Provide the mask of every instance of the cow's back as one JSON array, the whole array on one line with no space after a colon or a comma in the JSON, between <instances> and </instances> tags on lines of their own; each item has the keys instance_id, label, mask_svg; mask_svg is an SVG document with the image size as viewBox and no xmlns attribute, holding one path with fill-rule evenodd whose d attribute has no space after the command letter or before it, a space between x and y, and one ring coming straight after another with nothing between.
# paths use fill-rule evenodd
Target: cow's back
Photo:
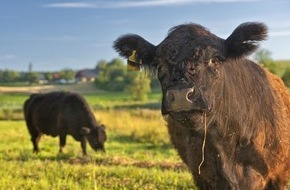
<instances>
[{"instance_id":1,"label":"cow's back","mask_svg":"<svg viewBox=\"0 0 290 190\"><path fill-rule=\"evenodd\" d=\"M24 107L25 111L25 115L27 115L26 121L29 121L30 124L39 131L40 131L45 134L53 136L57 136L58 135L59 127L57 124L57 119L59 115L61 112L60 108L62 103L63 98L67 95L66 94L62 92L51 92L53 93L42 94L38 94L32 95L25 105Z\"/></svg>"},{"instance_id":2,"label":"cow's back","mask_svg":"<svg viewBox=\"0 0 290 190\"><path fill-rule=\"evenodd\" d=\"M69 93L63 98L62 103L60 109L62 113L58 117L58 125L62 125L63 131L64 133L73 135L77 139L80 134L79 132L81 127L88 127L90 128L96 125L96 122L94 117L93 114L89 108L89 106L85 100L81 95L73 93Z\"/></svg>"},{"instance_id":3,"label":"cow's back","mask_svg":"<svg viewBox=\"0 0 290 190\"><path fill-rule=\"evenodd\" d=\"M25 102L24 106L25 114L25 118L28 125L33 127L45 134L53 136L59 135L59 133L66 134L71 134L78 140L81 138L80 133L80 127L88 127L90 128L95 126L96 122L92 112L89 108L89 106L85 100L81 95L75 93L67 92L52 92L45 94L37 94L33 95Z\"/></svg>"}]
</instances>

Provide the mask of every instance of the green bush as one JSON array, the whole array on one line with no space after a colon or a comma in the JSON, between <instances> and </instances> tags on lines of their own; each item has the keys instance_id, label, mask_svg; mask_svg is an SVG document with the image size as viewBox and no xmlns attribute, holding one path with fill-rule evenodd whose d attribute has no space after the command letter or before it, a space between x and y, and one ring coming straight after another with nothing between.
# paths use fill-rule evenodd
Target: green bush
<instances>
[{"instance_id":1,"label":"green bush","mask_svg":"<svg viewBox=\"0 0 290 190\"><path fill-rule=\"evenodd\" d=\"M123 91L126 84L125 79L127 71L126 72L126 67L120 59L113 59L111 62L107 63L103 61L99 63L97 67L95 68L97 69L99 74L98 77L95 82L96 86L101 89L111 91Z\"/></svg>"},{"instance_id":2,"label":"green bush","mask_svg":"<svg viewBox=\"0 0 290 190\"><path fill-rule=\"evenodd\" d=\"M142 72L129 72L129 79L128 83L125 88L125 91L131 94L132 99L136 101L146 101L148 97L148 93L151 91L150 86L150 79L146 73Z\"/></svg>"},{"instance_id":3,"label":"green bush","mask_svg":"<svg viewBox=\"0 0 290 190\"><path fill-rule=\"evenodd\" d=\"M282 77L283 82L284 82L287 87L290 87L290 68L287 68L284 73Z\"/></svg>"},{"instance_id":4,"label":"green bush","mask_svg":"<svg viewBox=\"0 0 290 190\"><path fill-rule=\"evenodd\" d=\"M113 59L112 61L107 63L103 60L99 62L96 68L98 72L98 77L95 82L96 86L101 89L109 91L124 91L130 93L133 100L139 101L146 101L148 97L148 94L151 90L151 86L157 89L160 88L159 85L158 80L149 74L145 72L127 71L126 65L124 64L122 60L118 59ZM150 82L153 78L155 79L153 83Z\"/></svg>"}]
</instances>

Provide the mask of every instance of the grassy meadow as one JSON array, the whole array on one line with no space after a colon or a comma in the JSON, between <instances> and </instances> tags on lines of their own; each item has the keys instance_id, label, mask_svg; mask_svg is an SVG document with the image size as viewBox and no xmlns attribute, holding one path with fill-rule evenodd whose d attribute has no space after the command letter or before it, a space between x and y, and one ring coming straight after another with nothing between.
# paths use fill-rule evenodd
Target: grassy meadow
<instances>
[{"instance_id":1,"label":"grassy meadow","mask_svg":"<svg viewBox=\"0 0 290 190\"><path fill-rule=\"evenodd\" d=\"M58 138L53 138L49 136L43 136L39 143L40 149L40 153L36 155L32 153L32 144L23 118L22 107L24 101L28 98L28 94L0 94L0 189L98 189L103 190L120 189L124 190L149 189L160 189L164 190L169 189L189 189L196 190L191 176L184 164L181 161L176 152L170 144L165 123L160 113L160 103L161 95L158 93L151 93L147 102L131 102L129 95L122 93L107 93L103 92L94 94L86 94L85 97L95 114L97 120L106 125L108 139L105 145L107 153L94 152L88 144L87 149L89 157L82 157L80 145L72 137L68 136L64 154L58 154Z\"/></svg>"}]
</instances>

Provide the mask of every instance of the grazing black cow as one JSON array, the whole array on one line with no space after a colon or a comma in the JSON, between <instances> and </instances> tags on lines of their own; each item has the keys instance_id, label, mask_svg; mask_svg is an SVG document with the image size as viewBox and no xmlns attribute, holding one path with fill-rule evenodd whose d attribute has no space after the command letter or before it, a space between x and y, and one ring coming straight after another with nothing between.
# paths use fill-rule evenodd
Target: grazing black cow
<instances>
[{"instance_id":1,"label":"grazing black cow","mask_svg":"<svg viewBox=\"0 0 290 190\"><path fill-rule=\"evenodd\" d=\"M258 47L258 42L264 40L267 36L267 27L262 23L241 23L226 40L213 34L201 25L195 24L186 24L177 26L171 29L168 35L159 45L155 46L138 35L130 34L121 37L115 41L114 48L122 56L128 58L129 63L137 67L141 66L157 72L162 89L163 96L162 103L162 113L167 121L171 140L183 161L187 164L199 189L210 190L284 190L290 177L290 155L289 151L290 137L290 104L288 91L281 80L259 65L245 58Z\"/></svg>"},{"instance_id":2,"label":"grazing black cow","mask_svg":"<svg viewBox=\"0 0 290 190\"><path fill-rule=\"evenodd\" d=\"M66 135L71 135L75 140L80 141L83 155L87 155L86 148L86 141L88 141L91 147L95 150L100 150L105 151L104 144L106 139L106 135L104 126L97 123L93 114L84 98L79 94L67 92L52 92L45 94L32 94L28 100L24 104L24 113L27 127L31 136L31 140L33 144L33 149L36 154L39 150L38 145L41 135L44 134L49 135L54 137L59 136L59 144L60 148L59 152L61 152L66 143Z\"/></svg>"}]
</instances>

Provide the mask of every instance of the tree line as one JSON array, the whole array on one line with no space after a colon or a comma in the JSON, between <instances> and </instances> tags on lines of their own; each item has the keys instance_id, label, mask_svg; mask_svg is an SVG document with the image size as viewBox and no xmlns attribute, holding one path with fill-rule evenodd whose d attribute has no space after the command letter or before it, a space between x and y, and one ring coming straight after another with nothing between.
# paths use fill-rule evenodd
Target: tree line
<instances>
[{"instance_id":1,"label":"tree line","mask_svg":"<svg viewBox=\"0 0 290 190\"><path fill-rule=\"evenodd\" d=\"M146 94L152 90L150 89L160 89L160 86L156 76L152 74L146 72L142 72L130 71L125 64L122 59L114 59L110 61L102 60L98 61L95 68L97 75L95 82L95 85L100 89L111 91L122 91L129 92L136 99L146 99ZM67 68L61 70L57 72L35 72L31 71L25 72L19 72L12 70L0 70L0 83L27 82L30 84L38 83L40 79L48 81L52 81L56 80L63 79L67 81L75 79L76 72L71 69ZM259 64L261 64L265 67L271 72L280 76L284 82L286 86L290 87L290 67L286 68L282 75L277 72L278 65L274 63L276 62L271 58L271 52L265 49L260 49L254 54L253 59Z\"/></svg>"},{"instance_id":2,"label":"tree line","mask_svg":"<svg viewBox=\"0 0 290 190\"><path fill-rule=\"evenodd\" d=\"M118 58L110 61L101 60L97 63L96 67L91 70L96 70L97 76L94 83L99 89L102 89L108 91L122 91L126 92L130 94L134 100L146 100L149 92L153 89L154 90L160 90L159 82L156 76L145 72L140 72L132 71L128 70L126 65L123 60ZM30 85L42 83L43 84L53 84L58 83L59 80L63 80L67 81L76 79L77 71L68 68L55 72L37 72L29 70L28 72L19 72L12 70L0 70L0 84L14 84L18 82L22 84L24 83ZM44 83L40 81L48 81Z\"/></svg>"},{"instance_id":3,"label":"tree line","mask_svg":"<svg viewBox=\"0 0 290 190\"><path fill-rule=\"evenodd\" d=\"M71 70L73 69L66 68L68 69L64 69L57 72L36 72L32 71L26 72L19 72L14 70L4 69L5 70L0 70L0 83L4 84L6 83L25 82L32 84L39 83L39 81L44 80L50 83L51 82L53 82L53 80L63 79L66 80L70 80L74 79L75 75L75 71Z\"/></svg>"}]
</instances>

